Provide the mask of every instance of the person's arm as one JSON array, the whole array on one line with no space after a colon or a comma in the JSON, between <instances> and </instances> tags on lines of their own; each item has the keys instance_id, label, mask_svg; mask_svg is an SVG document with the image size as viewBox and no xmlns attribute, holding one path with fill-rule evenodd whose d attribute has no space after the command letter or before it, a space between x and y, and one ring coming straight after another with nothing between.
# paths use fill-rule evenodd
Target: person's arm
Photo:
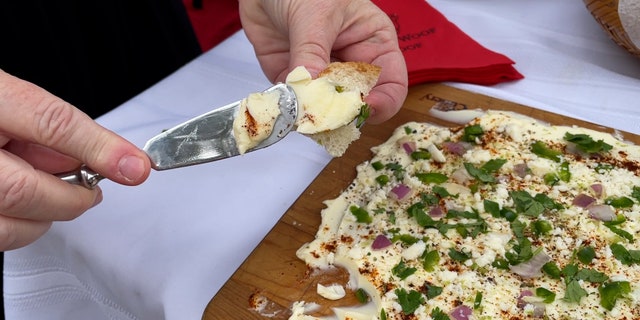
<instances>
[{"instance_id":1,"label":"person's arm","mask_svg":"<svg viewBox=\"0 0 640 320\"><path fill-rule=\"evenodd\" d=\"M116 134L100 126L85 114L74 107L37 86L12 76L0 70L0 178L0 250L10 250L29 244L46 232L53 221L73 219L101 201L102 195L100 188L92 190L69 184L56 177L54 173L72 170L83 162L104 176L116 182L127 185L136 185L143 182L149 175L150 164L147 156L135 146Z\"/></svg>"},{"instance_id":2,"label":"person's arm","mask_svg":"<svg viewBox=\"0 0 640 320\"><path fill-rule=\"evenodd\" d=\"M266 76L273 82L283 82L288 72L297 66L305 66L314 76L328 65L329 61L362 61L382 67L382 72L378 83L365 100L373 110L368 122L379 123L391 118L400 108L407 94L407 70L402 53L399 48L395 27L386 14L368 0L305 1L285 0L280 1L266 0L239 0L241 18L244 30L254 47L257 57Z\"/></svg>"}]
</instances>

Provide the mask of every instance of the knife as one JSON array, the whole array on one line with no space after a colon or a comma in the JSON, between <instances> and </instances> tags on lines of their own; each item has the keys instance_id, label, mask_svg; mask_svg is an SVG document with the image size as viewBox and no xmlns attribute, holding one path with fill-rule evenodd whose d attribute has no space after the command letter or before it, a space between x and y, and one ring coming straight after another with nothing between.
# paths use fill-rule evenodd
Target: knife
<instances>
[{"instance_id":1,"label":"knife","mask_svg":"<svg viewBox=\"0 0 640 320\"><path fill-rule=\"evenodd\" d=\"M156 170L164 170L177 168L210 162L240 155L233 132L233 122L243 100L239 100L196 117L163 132L148 140L143 149L151 161L152 168ZM276 91L280 93L279 102L280 115L276 119L272 132L267 138L254 147L245 152L252 152L270 146L284 138L294 127L298 111L298 104L296 96L292 88L288 84L279 83L263 91L267 93ZM64 181L86 187L90 189L94 188L104 177L89 168L85 165L81 165L78 169L56 175Z\"/></svg>"}]
</instances>

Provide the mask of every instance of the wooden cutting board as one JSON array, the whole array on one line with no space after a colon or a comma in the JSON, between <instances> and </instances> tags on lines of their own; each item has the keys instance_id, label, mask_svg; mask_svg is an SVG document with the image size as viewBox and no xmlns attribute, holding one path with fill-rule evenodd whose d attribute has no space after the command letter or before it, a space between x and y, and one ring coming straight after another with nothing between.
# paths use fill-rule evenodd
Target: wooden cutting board
<instances>
[{"instance_id":1,"label":"wooden cutting board","mask_svg":"<svg viewBox=\"0 0 640 320\"><path fill-rule=\"evenodd\" d=\"M213 298L205 309L203 316L203 320L256 319L269 319L251 309L251 301L257 297L268 299L269 307L262 313L276 312L270 319L288 319L287 311L294 300L316 301L326 306L330 300L324 300L316 294L316 283L324 279L308 276L305 264L295 256L295 251L305 243L313 240L321 220L320 211L324 208L323 201L337 197L351 182L356 176L355 167L372 156L370 148L386 141L394 129L410 121L428 122L446 126L454 125L430 116L427 111L436 103L444 102L458 109L485 109L514 111L526 115L554 124L575 125L612 133L611 129L582 121L538 110L525 106L454 88L440 84L426 84L412 87L403 107L395 117L381 125L364 125L362 132L362 137L351 145L344 156L331 161L295 202L263 240ZM640 145L640 136L622 132L624 138ZM333 279L340 278L343 274L327 275ZM355 304L355 299L347 300L340 303Z\"/></svg>"}]
</instances>

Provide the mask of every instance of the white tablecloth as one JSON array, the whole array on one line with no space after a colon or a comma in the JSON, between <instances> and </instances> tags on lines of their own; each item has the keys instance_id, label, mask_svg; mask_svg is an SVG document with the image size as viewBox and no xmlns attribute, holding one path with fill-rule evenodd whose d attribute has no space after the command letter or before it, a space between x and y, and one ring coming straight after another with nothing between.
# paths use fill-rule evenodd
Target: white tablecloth
<instances>
[{"instance_id":1,"label":"white tablecloth","mask_svg":"<svg viewBox=\"0 0 640 320\"><path fill-rule=\"evenodd\" d=\"M106 181L101 183L105 197L103 203L74 221L56 223L46 235L30 246L5 253L4 294L7 319L200 319L206 304L331 158L312 141L294 133L272 147L240 157L188 168L153 173L148 181L139 187L125 187ZM434 0L429 2L480 43L513 59L525 79L490 87L462 84L451 85L623 130L640 134L640 61L615 45L595 22L580 0ZM164 80L100 119L100 123L142 146L146 139L175 124L269 86L244 35L240 32Z\"/></svg>"}]
</instances>

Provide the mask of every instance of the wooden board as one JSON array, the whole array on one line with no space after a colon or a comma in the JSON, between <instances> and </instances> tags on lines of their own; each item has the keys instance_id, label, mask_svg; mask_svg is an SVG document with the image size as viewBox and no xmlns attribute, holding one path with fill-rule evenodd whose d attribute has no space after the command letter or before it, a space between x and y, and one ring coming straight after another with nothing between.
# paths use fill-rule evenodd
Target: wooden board
<instances>
[{"instance_id":1,"label":"wooden board","mask_svg":"<svg viewBox=\"0 0 640 320\"><path fill-rule=\"evenodd\" d=\"M395 117L381 125L364 125L362 132L362 137L352 145L344 156L332 160L294 203L275 226L213 298L205 309L203 316L203 320L254 319L268 319L250 308L250 299L257 297L264 297L270 301L269 308L263 313L274 312L278 313L269 319L288 319L287 311L292 302L300 300L318 301L327 306L328 300L323 300L315 294L317 281L323 281L315 277L309 277L305 264L295 256L295 251L305 243L313 240L321 219L320 212L324 207L323 201L337 197L342 191L356 177L355 167L372 156L370 148L386 141L394 129L410 121L428 122L448 126L454 125L427 115L429 110L435 103L444 101L458 109L476 109L509 110L540 119L553 124L576 125L612 133L613 130L589 123L505 101L438 84L426 84L410 88L409 94L403 107ZM624 139L640 145L640 137L623 132ZM355 303L354 299L345 303Z\"/></svg>"}]
</instances>

